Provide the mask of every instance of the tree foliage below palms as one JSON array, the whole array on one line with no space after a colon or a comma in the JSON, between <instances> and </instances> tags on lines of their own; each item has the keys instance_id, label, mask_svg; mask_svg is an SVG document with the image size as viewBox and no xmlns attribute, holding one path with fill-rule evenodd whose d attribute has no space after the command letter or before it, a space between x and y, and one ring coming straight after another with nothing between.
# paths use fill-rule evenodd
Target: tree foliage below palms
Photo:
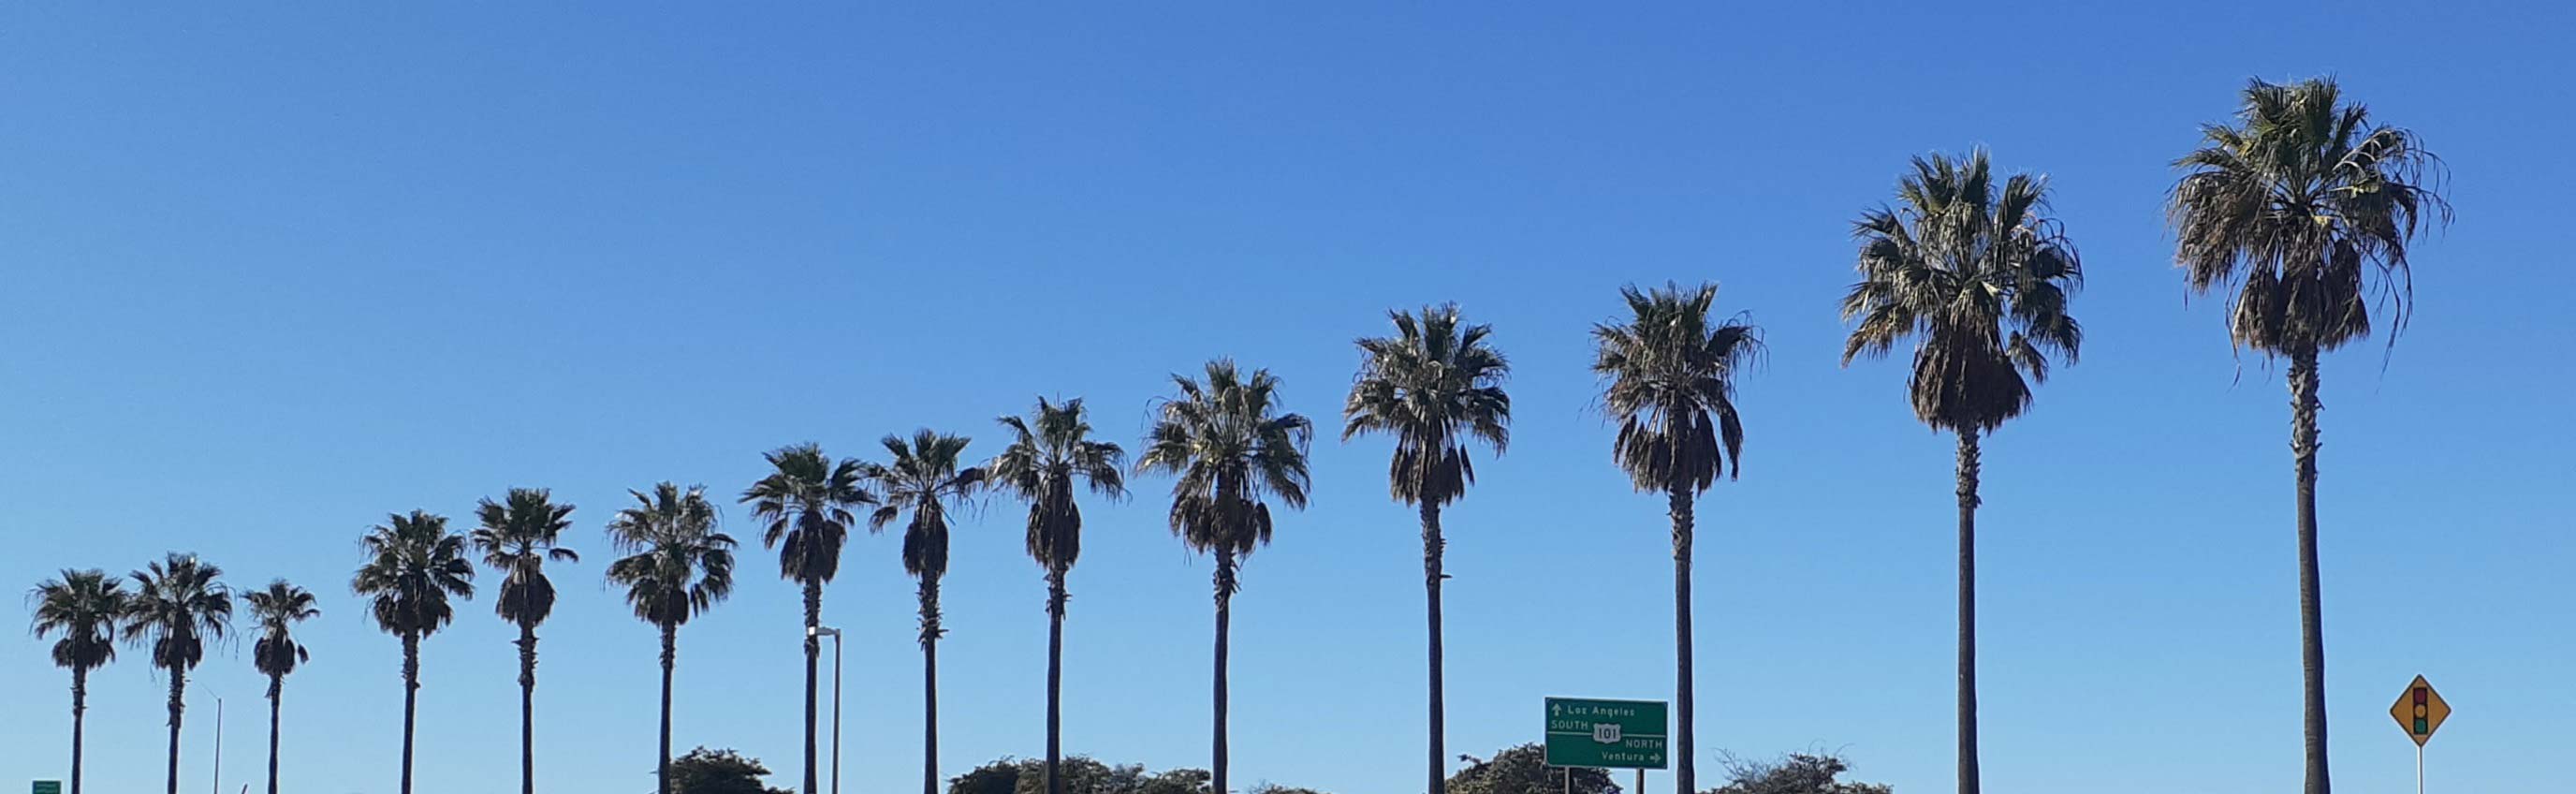
<instances>
[{"instance_id":1,"label":"tree foliage below palms","mask_svg":"<svg viewBox=\"0 0 2576 794\"><path fill-rule=\"evenodd\" d=\"M1546 765L1542 745L1531 743L1503 749L1486 760L1463 754L1458 759L1467 766L1448 779L1445 786L1447 794L1561 794L1568 791L1567 768ZM1575 767L1570 790L1578 794L1617 794L1621 791L1608 770Z\"/></svg>"},{"instance_id":2,"label":"tree foliage below palms","mask_svg":"<svg viewBox=\"0 0 2576 794\"><path fill-rule=\"evenodd\" d=\"M1149 773L1142 764L1106 764L1087 756L1070 755L1060 761L1065 794L1209 794L1211 775L1206 770L1189 767ZM947 794L1043 794L1046 790L1044 760L1004 757L950 779Z\"/></svg>"},{"instance_id":3,"label":"tree foliage below palms","mask_svg":"<svg viewBox=\"0 0 2576 794\"><path fill-rule=\"evenodd\" d=\"M1343 441L1368 433L1386 433L1397 440L1388 475L1391 496L1405 504L1445 505L1461 497L1475 476L1465 443L1481 439L1499 453L1509 444L1510 399L1501 386L1509 371L1508 359L1485 342L1492 332L1488 325L1463 325L1456 305L1424 307L1418 315L1397 310L1389 315L1398 332L1394 336L1362 338L1355 343L1362 352L1361 370L1345 402Z\"/></svg>"},{"instance_id":4,"label":"tree foliage below palms","mask_svg":"<svg viewBox=\"0 0 2576 794\"><path fill-rule=\"evenodd\" d=\"M2185 173L2171 192L2167 210L2178 237L2177 261L2195 292L2234 286L2229 318L2232 341L2272 355L2331 349L2372 332L2371 306L2384 301L2392 331L2403 330L2413 303L2409 245L2426 223L2448 223L2452 209L2432 187L2441 179L2440 161L2409 131L2372 122L2366 106L2345 102L2332 79L2313 79L2290 85L2254 80L2245 90L2235 123L2204 126L2202 147L2175 161Z\"/></svg>"},{"instance_id":5,"label":"tree foliage below palms","mask_svg":"<svg viewBox=\"0 0 2576 794\"><path fill-rule=\"evenodd\" d=\"M1727 754L1720 758L1729 782L1707 794L1893 794L1890 785L1839 781L1837 777L1850 768L1847 761L1834 753L1791 753L1776 761L1753 761Z\"/></svg>"},{"instance_id":6,"label":"tree foliage below palms","mask_svg":"<svg viewBox=\"0 0 2576 794\"><path fill-rule=\"evenodd\" d=\"M1709 321L1717 286L1708 283L1688 290L1674 284L1648 292L1629 285L1621 293L1632 315L1625 323L1595 325L1593 333L1597 348L1593 371L1605 381L1602 405L1619 425L1613 455L1640 491L1707 490L1721 471L1739 471L1744 429L1734 401L1734 376L1758 356L1762 348L1760 331L1739 316L1716 324Z\"/></svg>"},{"instance_id":7,"label":"tree foliage below palms","mask_svg":"<svg viewBox=\"0 0 2576 794\"><path fill-rule=\"evenodd\" d=\"M1914 159L1898 190L1898 207L1872 209L1854 223L1860 278L1841 303L1843 318L1859 321L1846 340L1844 364L1861 355L1883 355L1907 337L1918 337L1909 388L1916 417L1938 429L1990 432L2030 404L2033 384L2046 379L2052 354L2072 363L2078 355L2083 331L2066 309L2082 278L2079 258L2057 222L2047 216L2046 178L2017 174L1996 186L1986 152L1978 149L1962 160L1937 154Z\"/></svg>"},{"instance_id":8,"label":"tree foliage below palms","mask_svg":"<svg viewBox=\"0 0 2576 794\"><path fill-rule=\"evenodd\" d=\"M672 761L670 766L672 790L669 794L793 794L789 790L770 788L763 783L763 778L774 773L756 759L742 755L730 749L714 750L701 746Z\"/></svg>"}]
</instances>

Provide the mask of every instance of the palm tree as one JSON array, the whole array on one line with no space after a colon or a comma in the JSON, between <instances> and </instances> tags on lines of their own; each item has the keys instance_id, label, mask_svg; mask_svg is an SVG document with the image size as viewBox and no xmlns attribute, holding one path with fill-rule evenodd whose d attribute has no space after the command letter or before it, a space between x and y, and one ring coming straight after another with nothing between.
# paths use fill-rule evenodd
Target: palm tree
<instances>
[{"instance_id":1,"label":"palm tree","mask_svg":"<svg viewBox=\"0 0 2576 794\"><path fill-rule=\"evenodd\" d=\"M1440 794L1446 782L1441 595L1445 544L1440 523L1442 506L1461 498L1475 477L1466 444L1481 439L1499 454L1507 445L1511 401L1501 386L1510 369L1505 356L1485 343L1489 325L1462 325L1456 305L1425 307L1420 313L1390 312L1396 336L1358 339L1362 364L1344 408L1343 442L1367 432L1393 435L1397 445L1388 468L1390 493L1396 500L1419 508L1428 609L1429 665L1429 793Z\"/></svg>"},{"instance_id":2,"label":"palm tree","mask_svg":"<svg viewBox=\"0 0 2576 794\"><path fill-rule=\"evenodd\" d=\"M403 740L399 791L410 794L412 787L420 641L449 623L454 616L449 598L471 599L474 570L466 556L466 537L447 531L447 518L416 509L409 514L391 514L387 524L374 526L361 542L370 558L354 575L351 588L356 595L371 597L371 617L380 629L399 638L402 642L404 697Z\"/></svg>"},{"instance_id":3,"label":"palm tree","mask_svg":"<svg viewBox=\"0 0 2576 794\"><path fill-rule=\"evenodd\" d=\"M1123 451L1117 444L1092 440L1082 400L1077 397L1058 405L1041 398L1031 417L1003 416L996 421L1013 432L1014 441L988 465L989 478L1030 504L1025 549L1044 569L1049 590L1047 613L1050 619L1047 676L1048 691L1046 764L1047 794L1063 794L1061 775L1061 661L1064 617L1068 600L1066 580L1080 553L1082 518L1075 496L1077 478L1096 494L1115 499L1123 498Z\"/></svg>"},{"instance_id":4,"label":"palm tree","mask_svg":"<svg viewBox=\"0 0 2576 794\"><path fill-rule=\"evenodd\" d=\"M170 689L168 704L169 749L167 783L170 794L177 793L180 738L187 674L202 660L206 640L221 640L228 630L233 606L230 590L218 580L222 569L192 555L172 552L164 560L128 574L137 588L121 631L127 643L150 643L153 666L168 672Z\"/></svg>"},{"instance_id":5,"label":"palm tree","mask_svg":"<svg viewBox=\"0 0 2576 794\"><path fill-rule=\"evenodd\" d=\"M2374 123L2364 105L2342 102L2337 84L2328 78L2284 85L2255 80L2244 90L2236 123L2203 126L2204 145L2174 163L2185 172L2171 193L2167 212L2179 238L2176 260L2194 291L2230 290L2229 326L2232 343L2288 359L2291 399L2305 711L2305 792L2329 794L2315 508L2319 355L2372 332L2371 304L2384 302L2392 338L2405 327L2412 304L2409 246L2424 223L2448 223L2451 208L2428 184L2440 180L2440 162L2411 131Z\"/></svg>"},{"instance_id":6,"label":"palm tree","mask_svg":"<svg viewBox=\"0 0 2576 794\"><path fill-rule=\"evenodd\" d=\"M291 635L293 625L320 615L314 594L283 579L272 580L266 589L245 594L243 599L263 632L254 645L255 668L270 679L266 697L271 701L271 728L269 738L268 793L278 793L279 729L283 679L309 658L309 651Z\"/></svg>"},{"instance_id":7,"label":"palm tree","mask_svg":"<svg viewBox=\"0 0 2576 794\"><path fill-rule=\"evenodd\" d=\"M857 523L851 508L877 500L860 485L860 462L853 458L835 462L814 443L779 448L765 455L774 471L745 491L739 501L753 504L754 519L766 522L763 544L780 552L781 577L796 581L802 586L805 618L805 757L803 788L804 794L816 794L818 787L816 756L816 716L822 587L834 577L849 528Z\"/></svg>"},{"instance_id":8,"label":"palm tree","mask_svg":"<svg viewBox=\"0 0 2576 794\"><path fill-rule=\"evenodd\" d=\"M1214 555L1215 642L1214 646L1212 791L1227 791L1227 668L1231 597L1239 590L1238 561L1271 539L1273 524L1264 496L1274 496L1289 508L1304 509L1309 485L1307 450L1312 434L1311 422L1300 414L1276 412L1277 378L1264 368L1245 376L1229 358L1207 363L1204 383L1181 374L1172 375L1178 396L1164 400L1137 465L1138 471L1176 474L1169 524L1190 549Z\"/></svg>"},{"instance_id":9,"label":"palm tree","mask_svg":"<svg viewBox=\"0 0 2576 794\"><path fill-rule=\"evenodd\" d=\"M608 526L612 546L631 554L612 563L607 572L608 580L625 586L636 617L660 628L662 677L657 792L672 794L670 754L672 690L678 627L728 597L732 584L734 538L716 531L717 515L699 485L683 489L670 482L657 483L652 492L630 491L638 504L620 511Z\"/></svg>"},{"instance_id":10,"label":"palm tree","mask_svg":"<svg viewBox=\"0 0 2576 794\"><path fill-rule=\"evenodd\" d=\"M1632 316L1624 323L1595 325L1593 335L1598 349L1592 370L1605 381L1602 403L1620 425L1614 444L1614 458L1639 491L1664 493L1668 498L1674 556L1676 615L1676 709L1678 717L1674 748L1676 791L1695 791L1691 583L1695 495L1708 489L1723 469L1732 477L1739 471L1743 429L1734 400L1736 374L1761 351L1760 332L1740 316L1714 324L1708 317L1718 289L1712 283L1685 290L1677 284L1647 292L1630 285L1621 291Z\"/></svg>"},{"instance_id":11,"label":"palm tree","mask_svg":"<svg viewBox=\"0 0 2576 794\"><path fill-rule=\"evenodd\" d=\"M1997 193L1986 152L1978 149L1962 161L1939 155L1915 158L1897 193L1900 207L1869 210L1855 223L1860 279L1842 300L1843 319L1859 321L1848 337L1842 363L1864 354L1883 356L1907 336L1918 336L1908 388L1916 417L1936 430L1951 430L1957 437L1956 493L1958 501L1957 792L1979 792L1975 647L1975 513L1979 500L1980 434L1994 431L2030 406L2033 384L2045 381L2052 353L2073 364L2081 341L2081 327L2067 314L2068 299L2082 282L2078 256L2056 221L2045 216L2048 190L2044 176L2012 175Z\"/></svg>"},{"instance_id":12,"label":"palm tree","mask_svg":"<svg viewBox=\"0 0 2576 794\"><path fill-rule=\"evenodd\" d=\"M83 739L88 673L114 660L117 624L131 609L132 595L123 590L121 580L109 578L103 570L63 570L59 578L42 582L30 594L36 603L33 629L37 639L56 634L62 635L52 648L53 662L72 671L73 727L70 783L72 794L81 794L83 764Z\"/></svg>"},{"instance_id":13,"label":"palm tree","mask_svg":"<svg viewBox=\"0 0 2576 794\"><path fill-rule=\"evenodd\" d=\"M921 429L907 442L891 434L880 441L892 456L889 464L863 464L862 475L876 484L886 502L869 516L870 529L880 531L907 511L911 514L903 539L903 560L906 571L918 579L919 639L925 662L925 765L924 794L938 794L940 777L937 766L937 639L945 633L940 621L939 584L948 567L949 533L946 518L947 504L968 497L984 478L983 469L958 465L969 439Z\"/></svg>"},{"instance_id":14,"label":"palm tree","mask_svg":"<svg viewBox=\"0 0 2576 794\"><path fill-rule=\"evenodd\" d=\"M496 607L499 616L518 627L520 660L522 778L523 794L533 794L533 703L537 642L535 629L549 617L556 593L542 566L547 561L578 562L577 552L557 545L561 532L569 527L573 505L553 503L547 489L511 488L502 504L487 498L478 502L477 515L480 525L470 535L472 546L483 555L484 564L505 573Z\"/></svg>"}]
</instances>

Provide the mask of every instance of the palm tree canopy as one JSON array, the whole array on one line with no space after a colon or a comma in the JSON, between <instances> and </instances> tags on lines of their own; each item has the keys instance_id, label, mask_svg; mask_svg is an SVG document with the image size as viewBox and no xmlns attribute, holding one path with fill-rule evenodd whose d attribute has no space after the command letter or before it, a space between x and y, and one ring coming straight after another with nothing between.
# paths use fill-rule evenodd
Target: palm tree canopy
<instances>
[{"instance_id":1,"label":"palm tree canopy","mask_svg":"<svg viewBox=\"0 0 2576 794\"><path fill-rule=\"evenodd\" d=\"M292 636L293 625L320 615L315 596L309 591L278 578L264 589L244 594L243 600L262 632L254 647L254 665L261 673L272 676L290 675L299 663L309 660L309 651Z\"/></svg>"},{"instance_id":2,"label":"palm tree canopy","mask_svg":"<svg viewBox=\"0 0 2576 794\"><path fill-rule=\"evenodd\" d=\"M104 571L63 569L59 578L43 581L29 595L34 604L33 632L38 639L60 634L51 651L56 665L76 670L96 669L113 660L118 623L131 609L132 595L123 589L123 581L108 576Z\"/></svg>"},{"instance_id":3,"label":"palm tree canopy","mask_svg":"<svg viewBox=\"0 0 2576 794\"><path fill-rule=\"evenodd\" d=\"M1139 471L1177 474L1169 522L1172 529L1191 548L1207 553L1225 551L1241 557L1271 539L1272 521L1264 496L1274 496L1294 510L1306 506L1309 484L1307 450L1312 434L1311 422L1301 415L1276 411L1278 379L1264 368L1245 375L1230 358L1208 362L1203 381L1177 374L1172 376L1178 395L1160 402L1159 417L1136 464Z\"/></svg>"},{"instance_id":4,"label":"palm tree canopy","mask_svg":"<svg viewBox=\"0 0 2576 794\"><path fill-rule=\"evenodd\" d=\"M447 531L447 518L416 509L408 514L390 514L387 523L373 527L362 541L369 558L352 579L353 593L371 598L370 616L380 629L395 635L422 636L434 633L454 618L450 598L472 598L474 570L466 555L466 537Z\"/></svg>"},{"instance_id":5,"label":"palm tree canopy","mask_svg":"<svg viewBox=\"0 0 2576 794\"><path fill-rule=\"evenodd\" d=\"M728 597L731 589L736 540L717 530L716 508L704 498L703 486L683 488L669 482L657 483L651 492L630 491L637 503L619 512L607 527L614 547L631 554L610 564L607 579L628 588L628 600L638 618L662 627L676 627Z\"/></svg>"},{"instance_id":6,"label":"palm tree canopy","mask_svg":"<svg viewBox=\"0 0 2576 794\"><path fill-rule=\"evenodd\" d=\"M1356 340L1363 356L1360 371L1345 404L1343 441L1371 431L1393 435L1397 444L1389 468L1390 495L1406 504L1444 505L1461 497L1475 476L1465 445L1470 439L1488 442L1498 454L1507 446L1511 399L1501 386L1510 371L1506 356L1485 343L1492 330L1486 325L1462 325L1456 305L1424 307L1418 315L1401 311L1389 312L1397 335Z\"/></svg>"},{"instance_id":7,"label":"palm tree canopy","mask_svg":"<svg viewBox=\"0 0 2576 794\"><path fill-rule=\"evenodd\" d=\"M1740 314L1719 324L1709 321L1718 286L1708 283L1687 290L1670 283L1649 293L1628 285L1621 293L1632 315L1626 322L1596 325L1593 332L1597 348L1593 371L1606 382L1601 401L1620 426L1614 445L1614 457L1640 490L1661 491L1682 488L1705 492L1722 469L1739 474L1743 430L1734 399L1736 374L1760 355L1761 333Z\"/></svg>"},{"instance_id":8,"label":"palm tree canopy","mask_svg":"<svg viewBox=\"0 0 2576 794\"><path fill-rule=\"evenodd\" d=\"M219 581L221 569L192 555L172 552L164 560L128 574L138 590L129 602L122 633L131 644L149 641L154 666L176 671L195 667L202 659L206 640L221 640L227 633L234 605L229 589Z\"/></svg>"},{"instance_id":9,"label":"palm tree canopy","mask_svg":"<svg viewBox=\"0 0 2576 794\"><path fill-rule=\"evenodd\" d=\"M841 550L850 528L858 522L851 510L857 505L878 503L876 497L863 487L862 463L854 458L835 463L814 443L774 449L765 456L775 471L745 490L739 501L753 505L753 517L767 524L762 538L764 546L779 549L782 578L800 581L829 582L836 574Z\"/></svg>"},{"instance_id":10,"label":"palm tree canopy","mask_svg":"<svg viewBox=\"0 0 2576 794\"><path fill-rule=\"evenodd\" d=\"M1079 560L1082 519L1075 497L1077 477L1096 493L1114 499L1126 496L1123 482L1124 450L1114 443L1093 440L1082 399L1076 398L1054 405L1041 396L1031 417L1003 416L996 420L1014 434L1011 444L986 466L990 480L1030 504L1025 547L1030 556L1051 572L1069 569Z\"/></svg>"},{"instance_id":11,"label":"palm tree canopy","mask_svg":"<svg viewBox=\"0 0 2576 794\"><path fill-rule=\"evenodd\" d=\"M2070 297L2081 285L2080 259L2055 220L2048 217L2046 177L2016 174L1996 186L1986 151L1978 149L1962 160L1937 154L1912 160L1913 171L1900 179L1897 207L1871 209L1854 223L1860 278L1841 302L1844 320L1859 320L1846 341L1844 364L1863 354L1883 355L1908 336L1918 336L1909 388L1918 418L1939 429L1992 430L2027 408L2033 383L2045 381L2051 353L2072 364L2078 356L2083 331L2067 310Z\"/></svg>"},{"instance_id":12,"label":"palm tree canopy","mask_svg":"<svg viewBox=\"0 0 2576 794\"><path fill-rule=\"evenodd\" d=\"M983 468L958 468L969 438L921 429L909 441L891 434L880 441L892 456L888 464L864 464L861 473L883 493L884 502L869 518L871 530L881 530L907 511L911 514L903 539L903 561L907 572L917 577L937 578L947 571L949 544L946 504L969 496L985 479Z\"/></svg>"},{"instance_id":13,"label":"palm tree canopy","mask_svg":"<svg viewBox=\"0 0 2576 794\"><path fill-rule=\"evenodd\" d=\"M2229 325L2233 342L2270 354L2333 348L2371 333L2370 303L2386 300L2392 332L2403 331L2412 303L2408 248L2424 223L2448 223L2452 209L2428 183L2441 179L2440 161L2409 131L2372 122L2364 105L2344 102L2331 78L2276 85L2257 79L2245 89L2235 123L2204 126L2203 146L2174 162L2184 173L2170 195L2167 214L2179 237L2176 260L2196 292L2234 285Z\"/></svg>"},{"instance_id":14,"label":"palm tree canopy","mask_svg":"<svg viewBox=\"0 0 2576 794\"><path fill-rule=\"evenodd\" d=\"M571 525L572 505L553 503L548 489L511 488L502 503L485 498L477 506L478 527L469 535L472 545L482 556L484 564L505 574L495 612L511 623L532 627L548 619L555 601L555 590L542 568L545 561L578 562L578 553L558 545L560 534Z\"/></svg>"}]
</instances>

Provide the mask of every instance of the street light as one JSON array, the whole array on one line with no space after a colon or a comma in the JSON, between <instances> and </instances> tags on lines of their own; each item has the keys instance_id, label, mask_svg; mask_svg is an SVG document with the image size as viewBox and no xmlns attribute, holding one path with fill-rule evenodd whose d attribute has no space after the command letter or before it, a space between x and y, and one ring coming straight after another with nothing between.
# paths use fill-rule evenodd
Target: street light
<instances>
[{"instance_id":1,"label":"street light","mask_svg":"<svg viewBox=\"0 0 2576 794\"><path fill-rule=\"evenodd\" d=\"M834 646L832 724L831 794L839 794L839 783L841 739L842 631L836 628L819 626L809 629L809 637L831 637Z\"/></svg>"}]
</instances>

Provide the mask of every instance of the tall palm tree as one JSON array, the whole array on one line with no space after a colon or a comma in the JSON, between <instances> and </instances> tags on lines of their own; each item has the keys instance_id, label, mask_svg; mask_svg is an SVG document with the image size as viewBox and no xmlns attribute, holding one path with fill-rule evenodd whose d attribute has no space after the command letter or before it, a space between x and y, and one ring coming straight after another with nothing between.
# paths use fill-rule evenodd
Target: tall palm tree
<instances>
[{"instance_id":1,"label":"tall palm tree","mask_svg":"<svg viewBox=\"0 0 2576 794\"><path fill-rule=\"evenodd\" d=\"M72 671L73 727L70 785L72 794L81 793L83 765L83 740L88 674L114 660L118 623L131 609L132 596L122 588L122 581L108 577L103 570L64 570L59 578L42 582L29 594L35 605L33 630L38 639L57 634L61 635L52 648L53 662Z\"/></svg>"},{"instance_id":2,"label":"tall palm tree","mask_svg":"<svg viewBox=\"0 0 2576 794\"><path fill-rule=\"evenodd\" d=\"M1625 322L1595 325L1593 333L1597 348L1593 371L1605 381L1602 404L1619 423L1613 457L1640 491L1665 493L1671 517L1676 609L1676 685L1675 790L1696 792L1691 577L1695 528L1694 497L1712 486L1722 469L1732 478L1739 471L1743 429L1734 400L1736 374L1760 354L1760 331L1741 317L1713 323L1709 316L1718 288L1712 283L1685 290L1676 284L1648 292L1629 285L1621 291L1631 315Z\"/></svg>"},{"instance_id":3,"label":"tall palm tree","mask_svg":"<svg viewBox=\"0 0 2576 794\"><path fill-rule=\"evenodd\" d=\"M271 728L269 736L268 794L277 794L280 723L283 679L309 658L309 651L292 634L293 625L319 616L315 595L282 579L272 580L266 589L245 594L243 600L261 629L261 635L254 645L254 667L270 679L266 695L271 702Z\"/></svg>"},{"instance_id":4,"label":"tall palm tree","mask_svg":"<svg viewBox=\"0 0 2576 794\"><path fill-rule=\"evenodd\" d=\"M504 503L485 498L477 506L478 527L470 535L472 546L483 555L483 563L505 574L496 607L499 616L518 627L520 636L516 642L520 655L522 780L523 794L533 794L533 693L538 640L534 630L550 616L556 592L542 565L547 561L578 562L577 552L557 545L561 532L569 527L573 505L552 503L549 490L536 488L511 488Z\"/></svg>"},{"instance_id":5,"label":"tall palm tree","mask_svg":"<svg viewBox=\"0 0 2576 794\"><path fill-rule=\"evenodd\" d=\"M399 789L402 794L412 793L420 641L450 623L454 613L449 598L471 599L475 571L466 556L466 536L449 532L446 517L415 510L408 514L390 514L387 523L373 527L362 542L369 558L352 577L353 593L371 598L370 616L380 629L399 638L402 642L404 698L403 739Z\"/></svg>"},{"instance_id":6,"label":"tall palm tree","mask_svg":"<svg viewBox=\"0 0 2576 794\"><path fill-rule=\"evenodd\" d=\"M857 523L851 509L859 505L876 503L876 498L861 486L860 462L854 458L835 462L815 444L809 443L776 449L765 456L774 471L745 491L739 501L752 504L754 518L766 523L763 538L764 547L779 549L781 577L799 582L803 590L805 622L805 727L803 793L817 794L816 736L820 613L823 585L834 578L849 528Z\"/></svg>"},{"instance_id":7,"label":"tall palm tree","mask_svg":"<svg viewBox=\"0 0 2576 794\"><path fill-rule=\"evenodd\" d=\"M1936 430L1951 430L1957 437L1956 489L1958 516L1957 792L1971 794L1980 791L1976 712L1975 513L1979 503L1980 433L1990 433L2030 406L2033 385L2045 381L2052 353L2073 364L2078 355L2082 329L2067 312L2069 298L2081 283L2080 261L2057 221L2046 216L2046 178L2015 174L1996 189L1986 152L1978 149L1963 160L1938 155L1916 158L1897 190L1899 207L1869 210L1855 223L1860 279L1841 303L1844 320L1859 320L1847 339L1843 364L1862 354L1883 356L1908 336L1918 336L1908 388L1916 417Z\"/></svg>"},{"instance_id":8,"label":"tall palm tree","mask_svg":"<svg viewBox=\"0 0 2576 794\"><path fill-rule=\"evenodd\" d=\"M608 580L625 586L636 617L660 628L662 677L657 792L672 794L670 754L672 687L676 658L676 632L682 624L728 597L732 584L734 538L716 530L716 512L697 485L685 489L665 481L656 485L651 493L630 491L637 503L619 512L608 527L613 547L631 554L612 563L607 572Z\"/></svg>"},{"instance_id":9,"label":"tall palm tree","mask_svg":"<svg viewBox=\"0 0 2576 794\"><path fill-rule=\"evenodd\" d=\"M170 794L178 792L178 769L186 674L202 660L206 640L221 640L228 630L233 607L230 591L219 580L221 569L192 555L172 552L164 560L128 574L137 587L121 630L127 643L149 643L153 665L168 673L170 690L168 704L169 749L167 783Z\"/></svg>"},{"instance_id":10,"label":"tall palm tree","mask_svg":"<svg viewBox=\"0 0 2576 794\"><path fill-rule=\"evenodd\" d=\"M1013 433L1013 442L987 466L990 479L1030 504L1026 533L1026 550L1044 569L1049 592L1046 610L1050 620L1047 670L1046 759L1047 794L1063 794L1061 775L1061 660L1064 618L1069 597L1065 582L1080 553L1082 517L1075 495L1077 479L1097 494L1114 499L1124 498L1123 451L1116 443L1093 441L1083 402L1078 397L1055 405L1041 397L1031 417L1004 416L996 420Z\"/></svg>"},{"instance_id":11,"label":"tall palm tree","mask_svg":"<svg viewBox=\"0 0 2576 794\"><path fill-rule=\"evenodd\" d=\"M1264 496L1274 497L1293 510L1305 508L1309 485L1307 451L1312 435L1311 421L1299 414L1278 412L1276 402L1278 379L1265 369L1245 375L1229 358L1207 363L1203 382L1178 374L1171 376L1178 394L1163 401L1137 465L1138 471L1176 474L1169 524L1190 549L1214 555L1215 642L1214 646L1212 791L1226 791L1228 770L1227 710L1230 601L1239 588L1238 561L1269 541L1274 527Z\"/></svg>"},{"instance_id":12,"label":"tall palm tree","mask_svg":"<svg viewBox=\"0 0 2576 794\"><path fill-rule=\"evenodd\" d=\"M880 531L908 511L911 515L904 532L903 561L906 571L918 579L919 642L923 650L925 666L925 761L924 794L938 794L940 778L937 766L937 640L943 633L939 603L939 584L948 567L949 529L946 517L948 504L968 497L985 478L982 468L958 468L968 438L920 429L908 442L891 434L880 441L892 456L888 464L863 464L862 474L882 492L885 503L870 515L870 529Z\"/></svg>"},{"instance_id":13,"label":"tall palm tree","mask_svg":"<svg viewBox=\"0 0 2576 794\"><path fill-rule=\"evenodd\" d=\"M1441 508L1462 497L1475 476L1466 445L1480 439L1500 454L1509 442L1510 398L1501 386L1510 371L1506 357L1485 342L1492 330L1487 325L1462 325L1456 305L1425 307L1420 313L1389 312L1397 335L1358 339L1363 361L1344 408L1343 442L1365 433L1385 433L1397 441L1388 472L1391 497L1419 509L1428 610L1429 740L1428 792L1438 794L1445 789L1446 773L1441 597L1445 543L1441 527Z\"/></svg>"},{"instance_id":14,"label":"tall palm tree","mask_svg":"<svg viewBox=\"0 0 2576 794\"><path fill-rule=\"evenodd\" d=\"M2329 793L2315 506L2319 355L2372 332L2371 304L2384 302L2391 336L2404 329L2412 305L2409 248L2422 226L2449 222L2451 208L2430 185L2441 178L2440 162L2410 131L2375 123L2363 104L2343 102L2336 82L2320 78L2287 85L2254 80L2244 91L2235 123L2203 126L2203 146L2175 161L2184 172L2169 197L2168 214L2179 239L2176 260L2194 291L2230 290L2229 326L2232 343L2289 360L2292 422L2305 713L2305 792Z\"/></svg>"}]
</instances>

